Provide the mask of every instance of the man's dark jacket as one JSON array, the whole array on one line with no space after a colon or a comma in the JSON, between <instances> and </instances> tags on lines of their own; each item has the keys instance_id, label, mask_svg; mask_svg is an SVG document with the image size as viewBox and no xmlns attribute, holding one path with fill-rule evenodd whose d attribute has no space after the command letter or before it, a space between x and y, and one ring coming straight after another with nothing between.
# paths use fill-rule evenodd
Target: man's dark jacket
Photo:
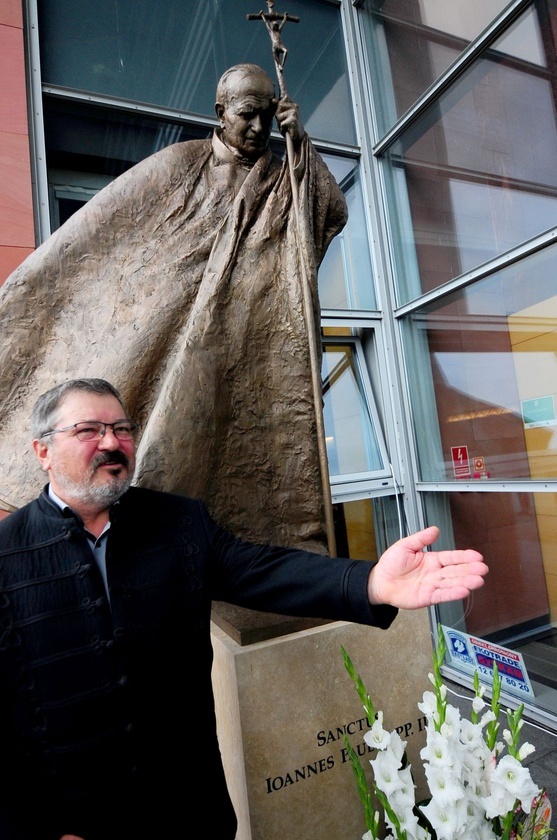
<instances>
[{"instance_id":1,"label":"man's dark jacket","mask_svg":"<svg viewBox=\"0 0 557 840\"><path fill-rule=\"evenodd\" d=\"M370 608L365 594L369 563L331 558L298 550L243 543L216 525L200 501L132 487L112 509L106 556L110 603L82 525L69 511L63 512L43 492L39 498L0 522L0 840L58 840L63 833L73 833L90 840L152 840L164 836L198 837L200 813L205 827L200 834L233 840L237 824L227 791L217 740L211 677L212 653L210 634L211 603L214 599L283 614L320 617L388 627L397 611L389 607Z\"/></svg>"}]
</instances>

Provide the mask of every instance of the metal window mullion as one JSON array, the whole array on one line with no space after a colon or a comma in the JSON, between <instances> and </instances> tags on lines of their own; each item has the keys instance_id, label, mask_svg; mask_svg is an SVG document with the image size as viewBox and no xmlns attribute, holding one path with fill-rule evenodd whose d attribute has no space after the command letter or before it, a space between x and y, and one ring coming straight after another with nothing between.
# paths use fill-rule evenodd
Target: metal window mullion
<instances>
[{"instance_id":1,"label":"metal window mullion","mask_svg":"<svg viewBox=\"0 0 557 840\"><path fill-rule=\"evenodd\" d=\"M49 205L49 194L46 159L46 145L45 141L40 58L40 46L37 5L37 0L27 0L24 4L26 53L27 65L29 131L30 137L30 153L32 176L32 190L35 221L35 233L36 245L41 244L51 233Z\"/></svg>"},{"instance_id":2,"label":"metal window mullion","mask_svg":"<svg viewBox=\"0 0 557 840\"><path fill-rule=\"evenodd\" d=\"M474 492L491 493L495 492L536 493L557 493L557 480L541 480L537 479L525 481L517 480L483 479L443 481L436 482L418 481L415 486L418 493Z\"/></svg>"},{"instance_id":3,"label":"metal window mullion","mask_svg":"<svg viewBox=\"0 0 557 840\"><path fill-rule=\"evenodd\" d=\"M505 31L529 6L533 5L534 0L515 0L500 14L491 23L457 58L435 81L414 104L392 127L374 147L373 154L378 157L382 156L391 144L402 135L407 128L412 123L428 109L454 81L466 71L492 43L496 41Z\"/></svg>"},{"instance_id":4,"label":"metal window mullion","mask_svg":"<svg viewBox=\"0 0 557 840\"><path fill-rule=\"evenodd\" d=\"M436 289L426 293L418 298L395 309L395 318L400 318L422 308L431 303L499 271L500 271L525 258L554 244L557 239L557 226L556 226L522 243L516 247L440 286Z\"/></svg>"},{"instance_id":5,"label":"metal window mullion","mask_svg":"<svg viewBox=\"0 0 557 840\"><path fill-rule=\"evenodd\" d=\"M378 135L373 98L373 86L362 37L361 21L348 0L342 4L343 29L347 54L351 67L351 82L355 104L357 137L361 146L361 174L367 218L369 244L379 309L378 313L375 350L378 361L379 393L387 443L391 458L390 466L398 492L406 486L405 515L413 529L418 520L417 496L412 490L412 450L409 442L408 427L404 420L407 409L402 375L401 348L398 326L393 317L393 266L390 254L391 235L382 165L373 155L373 140Z\"/></svg>"}]
</instances>

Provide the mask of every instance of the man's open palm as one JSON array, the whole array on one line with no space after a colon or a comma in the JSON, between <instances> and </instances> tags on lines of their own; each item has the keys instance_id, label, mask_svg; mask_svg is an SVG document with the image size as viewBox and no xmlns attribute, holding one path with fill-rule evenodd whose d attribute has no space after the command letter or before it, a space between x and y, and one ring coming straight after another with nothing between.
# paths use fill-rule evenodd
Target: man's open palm
<instances>
[{"instance_id":1,"label":"man's open palm","mask_svg":"<svg viewBox=\"0 0 557 840\"><path fill-rule=\"evenodd\" d=\"M439 535L439 529L434 525L400 540L387 549L372 570L368 584L368 596L372 604L387 604L403 609L415 609L429 606L443 602L465 598L474 590L482 587L488 568L480 553L471 549L463 550L423 551L428 546L435 542Z\"/></svg>"}]
</instances>

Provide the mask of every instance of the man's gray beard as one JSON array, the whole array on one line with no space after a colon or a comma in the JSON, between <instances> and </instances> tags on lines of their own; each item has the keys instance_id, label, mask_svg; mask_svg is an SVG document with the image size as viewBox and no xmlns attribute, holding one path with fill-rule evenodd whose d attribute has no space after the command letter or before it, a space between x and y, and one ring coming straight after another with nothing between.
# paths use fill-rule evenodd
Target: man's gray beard
<instances>
[{"instance_id":1,"label":"man's gray beard","mask_svg":"<svg viewBox=\"0 0 557 840\"><path fill-rule=\"evenodd\" d=\"M97 485L86 484L85 482L76 482L66 478L58 479L61 485L64 495L89 507L97 507L102 510L109 507L117 501L128 489L131 485L132 477L120 478L117 476L113 476L110 482Z\"/></svg>"}]
</instances>

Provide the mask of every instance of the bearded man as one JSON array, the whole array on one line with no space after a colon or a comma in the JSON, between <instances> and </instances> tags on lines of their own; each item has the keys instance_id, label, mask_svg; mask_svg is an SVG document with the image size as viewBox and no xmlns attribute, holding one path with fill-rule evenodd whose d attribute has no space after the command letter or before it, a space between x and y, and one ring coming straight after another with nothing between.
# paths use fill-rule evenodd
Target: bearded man
<instances>
[{"instance_id":1,"label":"bearded man","mask_svg":"<svg viewBox=\"0 0 557 840\"><path fill-rule=\"evenodd\" d=\"M138 840L204 835L235 840L237 821L227 787L218 743L212 682L211 608L214 598L243 608L353 622L387 629L400 609L417 609L467 596L482 585L488 568L477 551L423 551L437 539L440 530L433 526L396 542L374 563L240 540L213 522L201 500L130 486L135 462L135 423L114 386L102 379L80 379L60 383L38 398L33 411L33 450L48 481L38 497L0 522L0 744L0 837L4 840Z\"/></svg>"}]
</instances>

